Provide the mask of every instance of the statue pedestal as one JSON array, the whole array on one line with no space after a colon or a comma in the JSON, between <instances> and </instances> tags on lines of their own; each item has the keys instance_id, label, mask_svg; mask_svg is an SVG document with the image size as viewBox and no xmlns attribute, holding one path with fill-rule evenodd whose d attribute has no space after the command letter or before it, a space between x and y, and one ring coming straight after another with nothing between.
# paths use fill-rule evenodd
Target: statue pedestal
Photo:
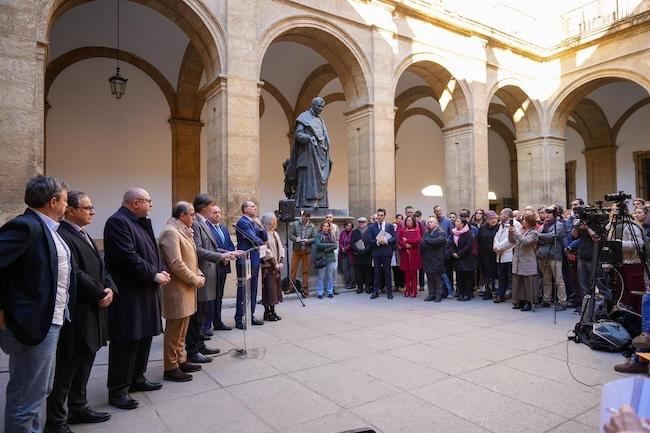
<instances>
[{"instance_id":1,"label":"statue pedestal","mask_svg":"<svg viewBox=\"0 0 650 433\"><path fill-rule=\"evenodd\" d=\"M347 220L355 218L350 216L347 209L339 209L317 208L296 208L296 219L300 218L302 210L306 210L310 211L312 219L322 220L330 211L333 215L335 220Z\"/></svg>"}]
</instances>

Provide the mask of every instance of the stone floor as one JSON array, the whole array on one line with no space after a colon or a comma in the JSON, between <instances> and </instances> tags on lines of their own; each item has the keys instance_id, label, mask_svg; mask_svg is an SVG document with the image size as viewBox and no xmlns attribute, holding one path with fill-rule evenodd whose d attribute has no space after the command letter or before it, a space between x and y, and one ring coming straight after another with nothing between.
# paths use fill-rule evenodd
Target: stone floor
<instances>
[{"instance_id":1,"label":"stone floor","mask_svg":"<svg viewBox=\"0 0 650 433\"><path fill-rule=\"evenodd\" d=\"M556 326L553 322L553 312L548 309L527 313L512 310L509 304L495 304L487 301L424 303L420 291L417 299L404 298L368 300L368 295L342 294L332 299L307 298L305 309L294 299L285 301L276 309L284 320L255 327L246 334L250 359L240 359L227 352L243 345L243 331L218 332L209 344L226 351L194 376L194 381L182 384L165 382L162 391L132 394L142 405L134 411L121 411L106 405L107 350L99 352L88 390L91 406L114 413L110 422L96 425L73 426L76 433L93 432L262 433L266 432L325 433L368 427L382 433L468 433L472 432L519 433L590 433L598 431L600 386L587 387L572 380L566 365L567 349L566 334L578 318L569 311L558 313ZM568 343L571 370L582 382L602 384L619 377L611 367L622 359L618 354L595 352L585 346ZM154 340L148 379L162 381L161 336ZM0 374L0 386L5 387L8 374ZM6 369L7 357L0 357L0 368ZM223 317L231 317L232 308ZM4 408L4 392L0 402Z\"/></svg>"}]
</instances>

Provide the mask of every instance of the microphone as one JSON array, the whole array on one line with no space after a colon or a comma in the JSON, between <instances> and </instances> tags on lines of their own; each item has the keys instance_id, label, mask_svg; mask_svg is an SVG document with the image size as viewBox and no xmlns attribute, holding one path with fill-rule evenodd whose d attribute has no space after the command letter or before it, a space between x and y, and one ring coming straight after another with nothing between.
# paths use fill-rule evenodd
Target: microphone
<instances>
[{"instance_id":1,"label":"microphone","mask_svg":"<svg viewBox=\"0 0 650 433\"><path fill-rule=\"evenodd\" d=\"M254 246L250 249L246 251L257 250L259 249L259 247L253 239L252 239L242 230L235 224L233 224L233 226L238 233L239 233L249 241L249 242Z\"/></svg>"}]
</instances>

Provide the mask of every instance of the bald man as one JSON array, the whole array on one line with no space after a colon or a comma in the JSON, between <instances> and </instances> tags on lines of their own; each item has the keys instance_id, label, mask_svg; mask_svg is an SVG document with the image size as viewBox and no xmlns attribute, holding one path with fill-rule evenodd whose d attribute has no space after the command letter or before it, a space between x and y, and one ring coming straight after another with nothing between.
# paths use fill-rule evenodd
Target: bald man
<instances>
[{"instance_id":1,"label":"bald man","mask_svg":"<svg viewBox=\"0 0 650 433\"><path fill-rule=\"evenodd\" d=\"M130 188L124 195L121 208L107 220L104 231L105 260L107 269L119 290L119 294L113 302L109 312L109 365L108 374L109 404L122 409L135 409L139 402L129 396L128 392L159 390L163 384L149 382L145 376L152 338L162 332L159 288L170 281L170 276L164 269L160 259L149 215L152 207L152 201L148 192L141 188Z\"/></svg>"}]
</instances>

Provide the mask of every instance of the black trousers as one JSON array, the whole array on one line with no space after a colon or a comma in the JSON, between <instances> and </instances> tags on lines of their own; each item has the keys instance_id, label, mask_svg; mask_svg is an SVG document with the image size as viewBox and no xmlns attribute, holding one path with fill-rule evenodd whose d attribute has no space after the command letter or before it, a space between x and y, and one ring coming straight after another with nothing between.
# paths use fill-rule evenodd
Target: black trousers
<instances>
[{"instance_id":1,"label":"black trousers","mask_svg":"<svg viewBox=\"0 0 650 433\"><path fill-rule=\"evenodd\" d=\"M429 296L438 296L443 297L443 289L442 274L438 273L426 273L427 278L428 292ZM445 292L445 298L446 296L446 290Z\"/></svg>"},{"instance_id":2,"label":"black trousers","mask_svg":"<svg viewBox=\"0 0 650 433\"><path fill-rule=\"evenodd\" d=\"M379 256L377 257L372 257L372 259L374 270L374 283L373 290L376 295L379 291L382 287L385 287L387 295L392 293L391 268L391 256Z\"/></svg>"},{"instance_id":3,"label":"black trousers","mask_svg":"<svg viewBox=\"0 0 650 433\"><path fill-rule=\"evenodd\" d=\"M422 289L424 289L425 285L425 273L423 269L419 269L421 270L418 270L418 277L419 287Z\"/></svg>"},{"instance_id":4,"label":"black trousers","mask_svg":"<svg viewBox=\"0 0 650 433\"><path fill-rule=\"evenodd\" d=\"M499 288L497 292L497 296L503 297L508 289L512 290L512 262L505 262L503 263L497 263L497 273L499 281Z\"/></svg>"},{"instance_id":5,"label":"black trousers","mask_svg":"<svg viewBox=\"0 0 650 433\"><path fill-rule=\"evenodd\" d=\"M213 305L211 317L213 327L214 326L218 326L223 323L221 316L222 306L222 302L226 280L228 274L220 268L217 275L217 291L215 300L213 301Z\"/></svg>"},{"instance_id":6,"label":"black trousers","mask_svg":"<svg viewBox=\"0 0 650 433\"><path fill-rule=\"evenodd\" d=\"M358 290L359 289L372 289L372 267L370 263L366 264L361 264L355 263L355 277Z\"/></svg>"},{"instance_id":7,"label":"black trousers","mask_svg":"<svg viewBox=\"0 0 650 433\"><path fill-rule=\"evenodd\" d=\"M66 424L67 416L67 412L65 408L66 397L69 410L82 410L87 406L86 389L91 370L95 357L96 353L85 350L80 342L78 345L79 350L75 352L73 357L62 357L58 351L57 354L54 382L52 390L47 399L47 420L46 425L48 429L55 429Z\"/></svg>"},{"instance_id":8,"label":"black trousers","mask_svg":"<svg viewBox=\"0 0 650 433\"><path fill-rule=\"evenodd\" d=\"M405 286L405 277L404 273L400 268L399 266L394 266L392 267L393 275L393 281L394 287L399 288L404 288Z\"/></svg>"},{"instance_id":9,"label":"black trousers","mask_svg":"<svg viewBox=\"0 0 650 433\"><path fill-rule=\"evenodd\" d=\"M457 281L457 290L461 296L472 297L473 287L475 279L475 272L471 271L456 271Z\"/></svg>"},{"instance_id":10,"label":"black trousers","mask_svg":"<svg viewBox=\"0 0 650 433\"><path fill-rule=\"evenodd\" d=\"M200 335L201 329L200 312L197 310L190 318L188 329L185 340L185 346L188 356L196 355L201 349L205 347L205 343L201 340Z\"/></svg>"},{"instance_id":11,"label":"black trousers","mask_svg":"<svg viewBox=\"0 0 650 433\"><path fill-rule=\"evenodd\" d=\"M133 384L144 381L144 373L146 372L152 339L152 337L147 337L142 339L131 341L111 341L109 345L109 357L108 380L109 397L117 397L128 392L129 387Z\"/></svg>"}]
</instances>

